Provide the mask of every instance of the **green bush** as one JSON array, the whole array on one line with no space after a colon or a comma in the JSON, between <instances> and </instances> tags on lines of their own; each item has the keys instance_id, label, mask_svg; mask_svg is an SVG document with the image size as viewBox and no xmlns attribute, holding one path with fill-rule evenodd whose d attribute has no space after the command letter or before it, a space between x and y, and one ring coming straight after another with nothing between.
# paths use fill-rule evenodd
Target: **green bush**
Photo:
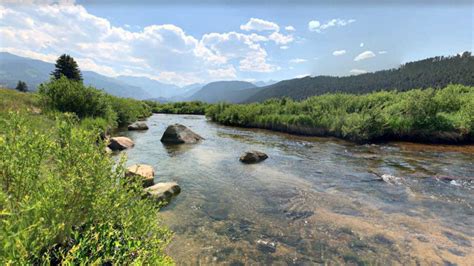
<instances>
[{"instance_id":1,"label":"green bush","mask_svg":"<svg viewBox=\"0 0 474 266\"><path fill-rule=\"evenodd\" d=\"M404 92L378 92L362 95L340 94L327 94L313 97L297 102L287 98L279 99L271 99L264 102L244 105L222 103L209 106L205 115L212 120L227 125L264 128L303 134L329 135L346 138L351 140L363 142L380 139L418 139L423 138L428 141L439 132L455 133L466 139L472 138L474 127L474 87L458 85L450 85L442 89L417 89Z\"/></svg>"},{"instance_id":2,"label":"green bush","mask_svg":"<svg viewBox=\"0 0 474 266\"><path fill-rule=\"evenodd\" d=\"M104 152L105 144L99 141L96 134L77 126L77 122L74 116L67 115L46 133L39 133L28 122L22 114L10 113L8 118L0 120L0 127L4 128L4 134L0 136L0 264L8 264L87 264L91 263L100 264L108 263L121 264L139 263L152 264L168 264L173 262L164 254L163 249L170 239L170 232L157 222L157 206L142 196L141 184L124 179L123 158L117 166Z\"/></svg>"},{"instance_id":3,"label":"green bush","mask_svg":"<svg viewBox=\"0 0 474 266\"><path fill-rule=\"evenodd\" d=\"M101 122L106 121L108 127L122 126L136 121L137 119L146 117L151 115L151 108L144 102L132 99L115 97L89 86L89 87L84 86L81 82L70 80L63 76L60 78L40 85L39 91L44 106L53 110L57 110L61 112L70 112L75 114L81 119L92 119L101 118Z\"/></svg>"}]
</instances>

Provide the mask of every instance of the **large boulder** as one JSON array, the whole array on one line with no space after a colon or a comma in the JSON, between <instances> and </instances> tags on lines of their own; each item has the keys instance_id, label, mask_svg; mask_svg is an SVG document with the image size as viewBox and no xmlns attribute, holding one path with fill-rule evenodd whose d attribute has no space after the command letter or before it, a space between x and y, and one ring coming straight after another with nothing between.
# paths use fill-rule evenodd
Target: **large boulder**
<instances>
[{"instance_id":1,"label":"large boulder","mask_svg":"<svg viewBox=\"0 0 474 266\"><path fill-rule=\"evenodd\" d=\"M119 150L123 150L131 148L134 146L134 142L130 139L126 137L114 137L109 140L109 144L108 147L113 151Z\"/></svg>"},{"instance_id":2,"label":"large boulder","mask_svg":"<svg viewBox=\"0 0 474 266\"><path fill-rule=\"evenodd\" d=\"M163 183L158 183L150 187L146 188L145 187L145 192L154 199L159 202L167 202L174 196L180 193L181 189L179 185L175 182L161 182Z\"/></svg>"},{"instance_id":3,"label":"large boulder","mask_svg":"<svg viewBox=\"0 0 474 266\"><path fill-rule=\"evenodd\" d=\"M192 143L196 143L205 138L202 138L202 137L195 133L185 126L180 124L176 124L168 126L161 139L161 142L166 143L175 144Z\"/></svg>"},{"instance_id":4,"label":"large boulder","mask_svg":"<svg viewBox=\"0 0 474 266\"><path fill-rule=\"evenodd\" d=\"M241 156L239 160L243 163L251 164L252 163L257 163L263 161L269 157L265 154L265 153L257 151L250 151L246 152L242 155Z\"/></svg>"},{"instance_id":5,"label":"large boulder","mask_svg":"<svg viewBox=\"0 0 474 266\"><path fill-rule=\"evenodd\" d=\"M136 122L128 126L128 130L148 130L148 127L146 123L142 122Z\"/></svg>"},{"instance_id":6,"label":"large boulder","mask_svg":"<svg viewBox=\"0 0 474 266\"><path fill-rule=\"evenodd\" d=\"M153 186L154 182L154 170L152 166L143 164L136 164L127 168L126 175L128 177L137 177L142 179L143 181L143 185L144 187L148 187Z\"/></svg>"}]
</instances>

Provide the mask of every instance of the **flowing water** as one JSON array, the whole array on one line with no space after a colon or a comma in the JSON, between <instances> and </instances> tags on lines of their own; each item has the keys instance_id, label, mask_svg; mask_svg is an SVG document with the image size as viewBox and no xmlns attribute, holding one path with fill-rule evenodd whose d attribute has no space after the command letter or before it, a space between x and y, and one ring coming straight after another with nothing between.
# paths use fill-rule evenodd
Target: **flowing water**
<instances>
[{"instance_id":1,"label":"flowing water","mask_svg":"<svg viewBox=\"0 0 474 266\"><path fill-rule=\"evenodd\" d=\"M331 138L301 137L267 131L226 127L207 121L204 116L159 115L148 118L149 131L140 132L118 132L135 140L135 147L127 151L129 164L142 163L152 165L156 171L155 181L177 181L183 191L159 212L161 221L176 233L166 252L180 265L213 264L237 265L274 264L280 265L351 264L391 265L395 264L474 265L474 146L435 146L404 143L391 143L375 145L359 145ZM206 139L199 144L166 146L159 141L167 126L174 123L182 123ZM238 159L241 153L248 150L259 150L268 154L270 158L260 164L248 165L240 163ZM382 175L389 182L379 181Z\"/></svg>"}]
</instances>

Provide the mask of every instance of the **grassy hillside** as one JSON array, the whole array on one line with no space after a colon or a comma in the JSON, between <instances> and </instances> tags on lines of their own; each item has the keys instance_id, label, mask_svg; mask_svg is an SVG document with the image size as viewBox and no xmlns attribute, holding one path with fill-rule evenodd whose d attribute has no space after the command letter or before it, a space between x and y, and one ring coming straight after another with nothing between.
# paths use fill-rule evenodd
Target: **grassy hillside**
<instances>
[{"instance_id":1,"label":"grassy hillside","mask_svg":"<svg viewBox=\"0 0 474 266\"><path fill-rule=\"evenodd\" d=\"M95 125L99 120L108 121L105 117L81 114L97 114L90 105L88 110L75 110L73 103L84 97L92 102L103 101L107 105L98 105L113 111L112 105L121 106L122 115L114 114L117 120L119 116L131 118L137 115L133 107L143 103L127 99L110 98L102 92L63 80L53 84L46 84L50 93L55 88L59 90L67 88L72 93L55 99L52 94L21 93L0 88L0 265L19 265L62 264L66 265L89 264L95 265L128 264L168 265L174 262L163 252L172 234L157 221L158 206L143 195L141 182L124 178L124 157L118 164L105 153L105 144L98 136ZM52 105L51 99L62 100Z\"/></svg>"},{"instance_id":2,"label":"grassy hillside","mask_svg":"<svg viewBox=\"0 0 474 266\"><path fill-rule=\"evenodd\" d=\"M474 58L470 53L466 52L462 55L458 55L453 57L436 57L409 63L403 65L399 68L358 75L357 76L339 77L324 76L310 77L282 81L272 85L263 88L253 95L249 96L245 102L261 102L271 98L289 97L295 100L301 100L313 96L328 93L347 93L360 94L383 90L393 90L404 91L415 88L441 88L451 84L474 85Z\"/></svg>"},{"instance_id":3,"label":"grassy hillside","mask_svg":"<svg viewBox=\"0 0 474 266\"><path fill-rule=\"evenodd\" d=\"M217 104L207 108L207 116L216 122L228 125L261 128L305 135L324 136L335 136L359 142L386 140L407 140L425 142L461 143L474 141L474 87L458 85L450 85L442 89L411 90L406 92L385 91L362 95L344 94L327 94L320 96L314 96L302 101L294 101L288 98L268 100L262 103L246 104Z\"/></svg>"}]
</instances>

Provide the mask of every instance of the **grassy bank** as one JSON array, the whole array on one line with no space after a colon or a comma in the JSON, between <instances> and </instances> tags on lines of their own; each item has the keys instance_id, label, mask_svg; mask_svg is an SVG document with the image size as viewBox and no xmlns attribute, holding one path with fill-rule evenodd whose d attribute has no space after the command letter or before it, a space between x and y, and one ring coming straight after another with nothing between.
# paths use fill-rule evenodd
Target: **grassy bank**
<instances>
[{"instance_id":1,"label":"grassy bank","mask_svg":"<svg viewBox=\"0 0 474 266\"><path fill-rule=\"evenodd\" d=\"M41 93L22 93L0 88L0 247L0 265L17 264L21 265L34 264L172 264L171 259L165 255L164 250L172 234L157 221L158 206L143 196L141 184L124 178L124 158L118 164L105 154L105 144L99 138L97 129L127 123L147 113L142 102L112 97L94 89L64 80L58 80L45 85ZM95 103L86 108L78 103L82 99Z\"/></svg>"},{"instance_id":2,"label":"grassy bank","mask_svg":"<svg viewBox=\"0 0 474 266\"><path fill-rule=\"evenodd\" d=\"M379 92L362 95L340 94L326 94L321 96L311 97L302 101L294 101L288 98L268 100L262 103L246 104L230 104L222 103L210 106L207 110L206 114L211 120L225 125L260 128L298 134L316 136L333 136L359 142L364 142L394 140L407 140L421 142L444 143L472 143L474 139L474 87L470 87L458 85L450 85L442 89L411 90L406 92Z\"/></svg>"},{"instance_id":3,"label":"grassy bank","mask_svg":"<svg viewBox=\"0 0 474 266\"><path fill-rule=\"evenodd\" d=\"M186 102L164 103L160 103L152 101L145 101L150 106L153 113L177 114L184 114L205 115L207 108L211 105L206 103L198 101Z\"/></svg>"}]
</instances>

